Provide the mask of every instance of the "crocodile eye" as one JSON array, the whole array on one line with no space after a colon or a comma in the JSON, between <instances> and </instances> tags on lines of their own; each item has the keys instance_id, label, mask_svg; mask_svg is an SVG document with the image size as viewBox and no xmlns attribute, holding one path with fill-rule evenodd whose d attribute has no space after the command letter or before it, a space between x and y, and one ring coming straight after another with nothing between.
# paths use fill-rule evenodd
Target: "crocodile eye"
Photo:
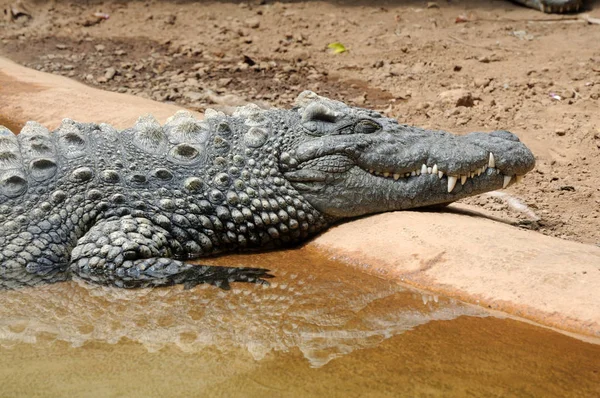
<instances>
[{"instance_id":1,"label":"crocodile eye","mask_svg":"<svg viewBox=\"0 0 600 398\"><path fill-rule=\"evenodd\" d=\"M354 132L358 134L370 134L375 132L381 129L380 125L370 120L365 119L358 122L354 127Z\"/></svg>"}]
</instances>

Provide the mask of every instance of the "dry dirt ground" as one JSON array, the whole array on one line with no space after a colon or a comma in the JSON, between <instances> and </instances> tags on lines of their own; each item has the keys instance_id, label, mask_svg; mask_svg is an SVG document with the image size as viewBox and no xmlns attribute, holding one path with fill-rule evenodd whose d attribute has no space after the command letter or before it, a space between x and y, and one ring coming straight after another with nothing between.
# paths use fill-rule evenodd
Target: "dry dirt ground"
<instances>
[{"instance_id":1,"label":"dry dirt ground","mask_svg":"<svg viewBox=\"0 0 600 398\"><path fill-rule=\"evenodd\" d=\"M0 54L31 68L67 76L98 88L141 96L201 111L208 107L227 108L249 101L265 106L289 106L299 92L306 89L357 105L376 109L405 123L459 133L505 129L515 132L536 153L537 168L520 183L507 189L508 196L485 195L465 201L520 226L562 238L600 245L600 25L585 20L582 15L600 18L600 2L589 2L585 14L547 15L504 1L293 1L84 1L0 1ZM347 51L335 54L327 45L338 41ZM98 108L98 122L103 120L102 110Z\"/></svg>"}]
</instances>

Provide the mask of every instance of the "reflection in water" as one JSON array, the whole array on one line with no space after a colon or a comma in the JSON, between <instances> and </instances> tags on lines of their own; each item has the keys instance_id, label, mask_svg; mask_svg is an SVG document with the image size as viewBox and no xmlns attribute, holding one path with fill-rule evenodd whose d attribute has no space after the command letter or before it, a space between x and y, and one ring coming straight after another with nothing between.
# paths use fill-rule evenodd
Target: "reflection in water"
<instances>
[{"instance_id":1,"label":"reflection in water","mask_svg":"<svg viewBox=\"0 0 600 398\"><path fill-rule=\"evenodd\" d=\"M114 344L123 338L143 344L149 351L156 351L172 343L185 352L199 352L213 346L223 352L244 348L258 361L273 351L287 352L297 347L314 368L323 366L333 359L363 348L372 347L393 336L434 320L450 320L462 315L483 316L483 310L446 299L407 290L393 283L375 278L323 259L304 250L300 261L290 265L290 252L275 252L266 254L232 257L228 259L210 260L212 264L236 263L247 266L278 265L270 267L276 276L268 287L248 284L235 284L229 292L206 285L189 290L178 287L158 289L126 290L73 282L0 292L0 345L7 347L20 342L35 343L39 337L67 342L75 347L93 341Z\"/></svg>"},{"instance_id":2,"label":"reflection in water","mask_svg":"<svg viewBox=\"0 0 600 398\"><path fill-rule=\"evenodd\" d=\"M307 249L210 260L211 265L241 265L271 268L276 277L269 288L238 283L228 292L204 285L184 292L181 288L129 291L72 282L11 291L0 291L0 396L69 396L86 397L109 396L303 397L494 396L600 396L600 347L546 329L510 319L485 316L482 310L439 297L414 292L321 258Z\"/></svg>"}]
</instances>

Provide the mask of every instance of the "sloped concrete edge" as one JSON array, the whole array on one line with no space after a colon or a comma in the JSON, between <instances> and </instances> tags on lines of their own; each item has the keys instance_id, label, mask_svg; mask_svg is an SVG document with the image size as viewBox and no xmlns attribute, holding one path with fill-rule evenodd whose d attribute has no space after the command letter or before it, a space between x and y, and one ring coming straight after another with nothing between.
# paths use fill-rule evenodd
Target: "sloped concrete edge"
<instances>
[{"instance_id":1,"label":"sloped concrete edge","mask_svg":"<svg viewBox=\"0 0 600 398\"><path fill-rule=\"evenodd\" d=\"M475 217L447 212L397 212L377 215L336 226L312 241L311 245L337 259L371 274L442 294L485 307L528 319L544 325L600 338L600 248L546 236L480 217Z\"/></svg>"},{"instance_id":2,"label":"sloped concrete edge","mask_svg":"<svg viewBox=\"0 0 600 398\"><path fill-rule=\"evenodd\" d=\"M35 120L50 129L57 128L64 117L82 122L109 123L120 129L131 127L140 116L150 113L162 123L169 117L182 108L138 97L95 89L65 77L37 71L23 67L0 56L0 123L13 130L18 129L28 120Z\"/></svg>"}]
</instances>

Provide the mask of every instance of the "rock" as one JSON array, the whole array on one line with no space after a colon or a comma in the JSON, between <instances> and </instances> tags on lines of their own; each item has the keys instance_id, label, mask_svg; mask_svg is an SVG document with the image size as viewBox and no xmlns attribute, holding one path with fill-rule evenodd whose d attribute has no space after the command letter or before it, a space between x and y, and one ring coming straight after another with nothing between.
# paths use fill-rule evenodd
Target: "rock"
<instances>
[{"instance_id":1,"label":"rock","mask_svg":"<svg viewBox=\"0 0 600 398\"><path fill-rule=\"evenodd\" d=\"M256 29L260 27L260 21L258 18L254 17L250 18L249 18L244 21L244 25L252 29Z\"/></svg>"},{"instance_id":2,"label":"rock","mask_svg":"<svg viewBox=\"0 0 600 398\"><path fill-rule=\"evenodd\" d=\"M107 81L113 79L116 74L116 69L112 67L111 67L107 69L106 68L105 74L104 76Z\"/></svg>"},{"instance_id":3,"label":"rock","mask_svg":"<svg viewBox=\"0 0 600 398\"><path fill-rule=\"evenodd\" d=\"M427 102L421 102L417 104L415 108L418 110L424 110L429 108L431 104Z\"/></svg>"},{"instance_id":4,"label":"rock","mask_svg":"<svg viewBox=\"0 0 600 398\"><path fill-rule=\"evenodd\" d=\"M218 80L219 86L223 87L228 85L234 80L231 78L221 78Z\"/></svg>"},{"instance_id":5,"label":"rock","mask_svg":"<svg viewBox=\"0 0 600 398\"><path fill-rule=\"evenodd\" d=\"M59 44L61 43L57 44L56 45L55 47L60 50L65 50L69 48L66 44Z\"/></svg>"},{"instance_id":6,"label":"rock","mask_svg":"<svg viewBox=\"0 0 600 398\"><path fill-rule=\"evenodd\" d=\"M203 93L195 91L188 91L183 94L183 96L185 99L193 102L201 100L205 98L205 96Z\"/></svg>"},{"instance_id":7,"label":"rock","mask_svg":"<svg viewBox=\"0 0 600 398\"><path fill-rule=\"evenodd\" d=\"M364 93L350 100L350 101L355 104L360 106L364 106L366 104L367 100L367 95L368 94Z\"/></svg>"},{"instance_id":8,"label":"rock","mask_svg":"<svg viewBox=\"0 0 600 398\"><path fill-rule=\"evenodd\" d=\"M483 78L479 77L474 79L474 86L478 88L483 88L487 87L491 83L492 79L488 78Z\"/></svg>"},{"instance_id":9,"label":"rock","mask_svg":"<svg viewBox=\"0 0 600 398\"><path fill-rule=\"evenodd\" d=\"M474 98L470 92L464 89L453 89L455 90L450 90L439 93L438 96L441 102L452 105L457 107L459 106L470 107L474 106Z\"/></svg>"},{"instance_id":10,"label":"rock","mask_svg":"<svg viewBox=\"0 0 600 398\"><path fill-rule=\"evenodd\" d=\"M494 54L490 54L492 55L487 55L478 57L477 60L480 62L485 63L496 62L501 61L501 59L498 55Z\"/></svg>"},{"instance_id":11,"label":"rock","mask_svg":"<svg viewBox=\"0 0 600 398\"><path fill-rule=\"evenodd\" d=\"M173 25L175 24L177 18L176 15L172 14L170 14L166 16L165 21L166 24Z\"/></svg>"},{"instance_id":12,"label":"rock","mask_svg":"<svg viewBox=\"0 0 600 398\"><path fill-rule=\"evenodd\" d=\"M105 50L105 46L101 44L97 44L99 45L95 45L95 48L97 52L103 52Z\"/></svg>"}]
</instances>

